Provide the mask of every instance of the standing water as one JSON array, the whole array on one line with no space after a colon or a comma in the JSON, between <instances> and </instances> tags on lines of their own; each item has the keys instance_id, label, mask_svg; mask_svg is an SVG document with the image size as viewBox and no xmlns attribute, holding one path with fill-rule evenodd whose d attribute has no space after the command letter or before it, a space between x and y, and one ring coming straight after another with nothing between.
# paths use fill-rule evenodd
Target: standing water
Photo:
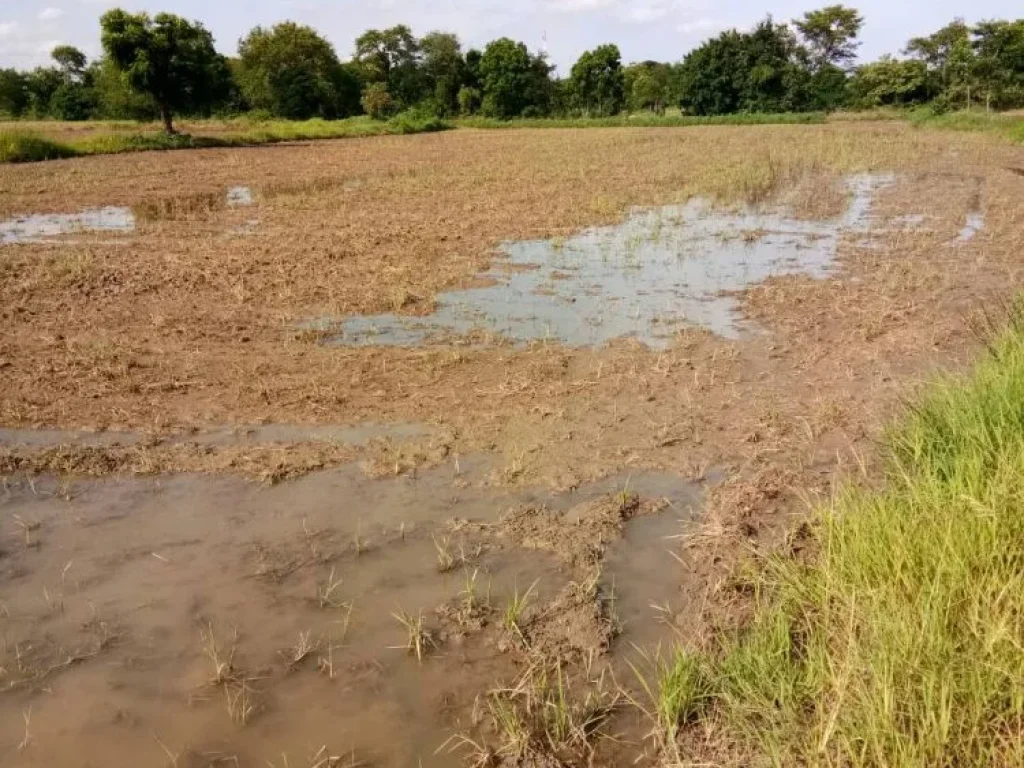
<instances>
[{"instance_id":1,"label":"standing water","mask_svg":"<svg viewBox=\"0 0 1024 768\"><path fill-rule=\"evenodd\" d=\"M724 337L737 338L745 329L734 293L773 276L803 274L821 278L828 274L844 231L866 229L874 191L891 182L892 176L856 175L846 181L852 199L845 214L830 221L803 221L776 213L718 211L704 200L633 212L622 224L588 229L571 238L508 243L503 246L505 259L481 276L493 282L488 286L439 294L437 311L430 316L410 318L391 313L344 318L335 341L340 344L414 346L481 329L502 334L518 342L549 339L573 346L598 345L618 337L631 336L653 347L666 347L681 323L701 325ZM332 321L316 321L315 327L337 328Z\"/></svg>"}]
</instances>

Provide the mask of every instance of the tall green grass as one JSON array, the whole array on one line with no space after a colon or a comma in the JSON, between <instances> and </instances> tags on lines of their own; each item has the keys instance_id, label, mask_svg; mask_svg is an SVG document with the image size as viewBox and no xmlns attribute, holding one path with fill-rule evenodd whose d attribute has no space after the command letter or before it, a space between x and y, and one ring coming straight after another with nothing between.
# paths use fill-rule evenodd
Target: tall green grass
<instances>
[{"instance_id":1,"label":"tall green grass","mask_svg":"<svg viewBox=\"0 0 1024 768\"><path fill-rule=\"evenodd\" d=\"M983 132L995 133L1017 143L1024 143L1024 116L974 111L962 111L936 114L926 107L909 113L911 122L918 127L929 127L949 130Z\"/></svg>"},{"instance_id":2,"label":"tall green grass","mask_svg":"<svg viewBox=\"0 0 1024 768\"><path fill-rule=\"evenodd\" d=\"M332 121L317 119L302 121L271 120L267 121L241 119L230 122L225 129L211 135L169 134L154 131L133 133L114 131L63 142L22 130L0 131L0 162L29 162L86 155L202 148L255 146L273 143L386 135L402 135L445 130L451 127L448 123L435 117L417 112L404 112L387 121L376 121L363 117Z\"/></svg>"},{"instance_id":3,"label":"tall green grass","mask_svg":"<svg viewBox=\"0 0 1024 768\"><path fill-rule=\"evenodd\" d=\"M457 119L455 123L459 127L486 129L538 128L591 128L614 127L681 127L707 125L815 124L826 122L824 113L751 113L710 116L692 116L676 114L660 115L645 112L607 117L553 118L517 118L510 120L501 120L484 117L469 117Z\"/></svg>"},{"instance_id":4,"label":"tall green grass","mask_svg":"<svg viewBox=\"0 0 1024 768\"><path fill-rule=\"evenodd\" d=\"M18 130L0 132L0 163L34 162L73 156L77 153L71 148L63 144L29 132Z\"/></svg>"},{"instance_id":5,"label":"tall green grass","mask_svg":"<svg viewBox=\"0 0 1024 768\"><path fill-rule=\"evenodd\" d=\"M715 722L730 743L775 765L898 766L1024 766L1024 315L1019 310L969 377L945 379L933 385L885 437L888 476L882 490L848 489L820 512L814 526L818 552L808 563L781 558L770 561L755 581L758 606L752 625L737 637L722 639L718 653L695 657L681 652L661 673L656 699L700 705L698 719Z\"/></svg>"}]
</instances>

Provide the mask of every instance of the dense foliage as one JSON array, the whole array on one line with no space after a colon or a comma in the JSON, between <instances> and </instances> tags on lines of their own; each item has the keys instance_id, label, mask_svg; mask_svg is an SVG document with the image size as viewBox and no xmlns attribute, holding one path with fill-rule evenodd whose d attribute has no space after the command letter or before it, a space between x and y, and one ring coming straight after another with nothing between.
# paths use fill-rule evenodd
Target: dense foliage
<instances>
[{"instance_id":1,"label":"dense foliage","mask_svg":"<svg viewBox=\"0 0 1024 768\"><path fill-rule=\"evenodd\" d=\"M900 58L889 56L854 66L864 17L852 7L833 5L809 12L787 24L768 17L748 31L727 30L685 54L677 63L646 61L624 65L617 45L605 44L583 53L564 79L559 79L543 53L531 52L524 43L504 37L479 49L464 50L456 35L436 30L418 38L407 25L368 30L355 39L350 62L342 61L331 43L309 27L286 21L269 28L255 27L239 43L237 57L229 59L215 51L211 34L199 23L168 14L133 14L114 8L100 19L104 56L90 63L79 49L62 44L52 51L53 65L28 71L0 68L0 116L81 120L95 118L151 120L159 116L171 131L173 115L253 114L290 119L336 119L364 113L383 121L414 107L416 115L441 117L478 115L503 120L526 117L611 117L624 112L661 114L673 107L685 115L708 116L744 113L832 111L836 109L931 104L936 112L974 107L1005 109L1024 106L1024 19L984 21L972 26L958 19L931 34L910 40Z\"/></svg>"},{"instance_id":2,"label":"dense foliage","mask_svg":"<svg viewBox=\"0 0 1024 768\"><path fill-rule=\"evenodd\" d=\"M269 29L255 27L239 44L239 58L235 70L235 76L246 103L253 108L291 119L307 119L312 117L337 118L359 113L360 84L355 72L341 64L331 44L309 27L285 21Z\"/></svg>"}]
</instances>

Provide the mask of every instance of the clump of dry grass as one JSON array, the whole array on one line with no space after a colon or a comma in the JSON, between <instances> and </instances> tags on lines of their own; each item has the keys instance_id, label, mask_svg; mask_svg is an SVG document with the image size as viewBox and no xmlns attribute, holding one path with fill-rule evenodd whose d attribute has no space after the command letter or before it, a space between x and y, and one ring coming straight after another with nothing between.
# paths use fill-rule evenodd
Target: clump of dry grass
<instances>
[{"instance_id":1,"label":"clump of dry grass","mask_svg":"<svg viewBox=\"0 0 1024 768\"><path fill-rule=\"evenodd\" d=\"M227 204L225 192L193 192L146 199L132 205L132 212L138 221L185 220L203 219L220 210L224 209Z\"/></svg>"},{"instance_id":2,"label":"clump of dry grass","mask_svg":"<svg viewBox=\"0 0 1024 768\"><path fill-rule=\"evenodd\" d=\"M351 604L340 600L339 595L339 591L343 583L342 579L336 575L336 570L333 566L325 581L318 584L317 589L317 595L320 608L340 609L345 608L350 608Z\"/></svg>"},{"instance_id":3,"label":"clump of dry grass","mask_svg":"<svg viewBox=\"0 0 1024 768\"><path fill-rule=\"evenodd\" d=\"M231 720L245 726L259 709L258 698L260 692L251 685L259 678L250 677L234 663L238 645L238 632L234 631L229 642L225 644L218 640L211 622L200 633L201 646L204 654L212 666L212 673L208 685L222 689L224 694L226 709Z\"/></svg>"}]
</instances>

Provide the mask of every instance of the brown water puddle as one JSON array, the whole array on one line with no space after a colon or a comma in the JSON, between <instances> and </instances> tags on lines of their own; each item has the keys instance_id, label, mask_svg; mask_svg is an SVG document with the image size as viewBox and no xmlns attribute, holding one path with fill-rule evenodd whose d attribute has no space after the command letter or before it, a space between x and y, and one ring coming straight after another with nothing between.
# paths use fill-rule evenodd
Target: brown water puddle
<instances>
[{"instance_id":1,"label":"brown water puddle","mask_svg":"<svg viewBox=\"0 0 1024 768\"><path fill-rule=\"evenodd\" d=\"M538 612L578 575L560 551L520 546L502 530L502 515L511 508L547 508L567 513L632 491L649 500L664 498L663 511L626 521L623 538L613 543L602 580L626 629L611 650L661 639L650 604L653 592L670 594L678 580L662 536L676 529L699 499L699 487L665 474L615 477L566 495L532 490L496 491L474 485L488 468L463 460L463 475L449 465L412 478L373 480L353 465L318 473L271 488L231 478L184 475L82 482L69 487L53 480L8 479L0 496L0 721L0 762L5 765L45 766L130 765L307 765L319 750L379 765L456 765L459 757L436 749L458 728L468 727L475 697L517 673L516 655L496 642L494 629L512 595L529 591ZM493 605L489 631L455 624L436 608L461 605L473 574L477 599ZM408 636L394 614L422 618L437 646L426 645L422 663L406 650ZM439 568L440 550L455 560L450 570ZM213 685L218 664L222 671L229 684Z\"/></svg>"}]
</instances>

